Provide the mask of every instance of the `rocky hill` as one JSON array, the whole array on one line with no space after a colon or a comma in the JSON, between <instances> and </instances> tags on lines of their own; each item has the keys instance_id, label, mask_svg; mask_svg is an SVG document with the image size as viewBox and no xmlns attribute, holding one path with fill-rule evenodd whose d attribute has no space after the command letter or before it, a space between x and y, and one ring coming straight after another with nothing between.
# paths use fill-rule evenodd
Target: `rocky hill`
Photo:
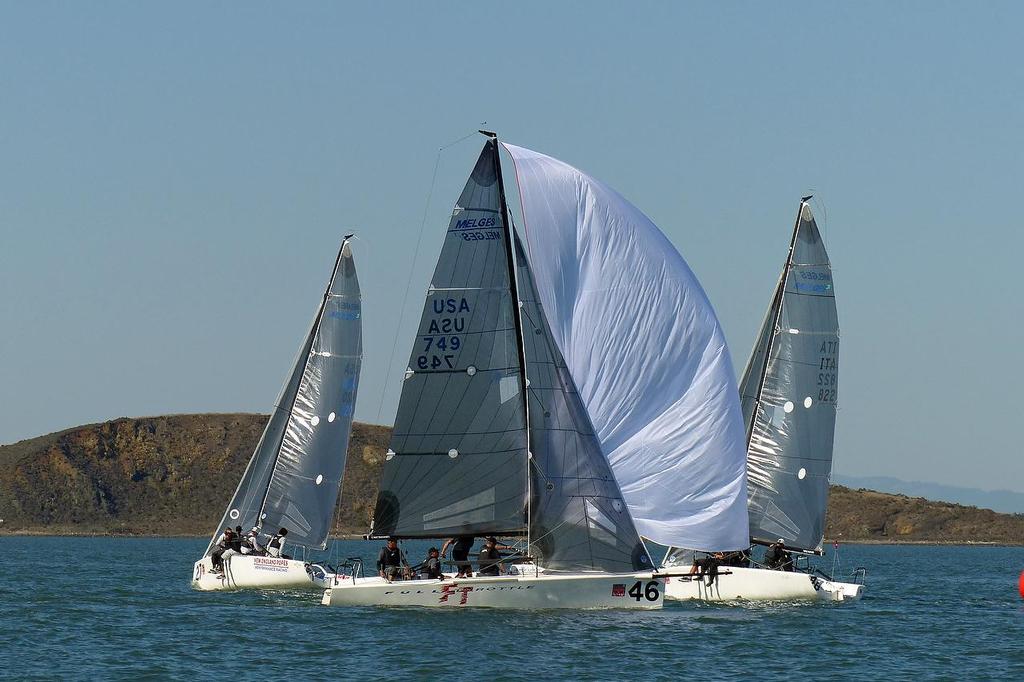
<instances>
[{"instance_id":1,"label":"rocky hill","mask_svg":"<svg viewBox=\"0 0 1024 682\"><path fill-rule=\"evenodd\" d=\"M209 534L217 524L262 431L267 416L247 414L202 414L123 419L80 427L0 447L0 533L32 533ZM900 541L1024 543L1024 515L1007 515L973 507L833 486L827 536L845 541ZM368 526L390 428L358 423L354 426L335 531L344 534L364 532Z\"/></svg>"},{"instance_id":2,"label":"rocky hill","mask_svg":"<svg viewBox=\"0 0 1024 682\"><path fill-rule=\"evenodd\" d=\"M209 534L220 520L266 423L267 416L248 414L201 414L122 419L80 427L0 447L0 532L107 533L173 535ZM336 532L347 533L365 532L375 497L379 470L390 432L390 428L356 423L350 443L340 512L336 518Z\"/></svg>"}]
</instances>

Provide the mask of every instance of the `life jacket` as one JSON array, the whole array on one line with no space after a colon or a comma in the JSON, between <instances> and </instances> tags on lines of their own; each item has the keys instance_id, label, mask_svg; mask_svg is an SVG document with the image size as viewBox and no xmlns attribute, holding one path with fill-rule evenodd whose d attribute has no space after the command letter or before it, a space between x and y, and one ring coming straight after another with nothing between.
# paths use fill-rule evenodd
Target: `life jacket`
<instances>
[{"instance_id":1,"label":"life jacket","mask_svg":"<svg viewBox=\"0 0 1024 682\"><path fill-rule=\"evenodd\" d=\"M498 564L501 556L497 549L493 547L489 549L485 547L480 552L478 557L479 571L480 575L499 575L500 571Z\"/></svg>"},{"instance_id":2,"label":"life jacket","mask_svg":"<svg viewBox=\"0 0 1024 682\"><path fill-rule=\"evenodd\" d=\"M273 556L280 556L282 546L284 542L284 538L280 534L276 534L271 539L267 545L268 552ZM277 550L275 551L269 551L271 550Z\"/></svg>"},{"instance_id":3,"label":"life jacket","mask_svg":"<svg viewBox=\"0 0 1024 682\"><path fill-rule=\"evenodd\" d=\"M438 578L442 576L442 570L439 558L430 557L423 563L423 573L430 578Z\"/></svg>"},{"instance_id":4,"label":"life jacket","mask_svg":"<svg viewBox=\"0 0 1024 682\"><path fill-rule=\"evenodd\" d=\"M397 547L393 550L384 546L383 551L384 553L383 566L401 566L401 550Z\"/></svg>"}]
</instances>

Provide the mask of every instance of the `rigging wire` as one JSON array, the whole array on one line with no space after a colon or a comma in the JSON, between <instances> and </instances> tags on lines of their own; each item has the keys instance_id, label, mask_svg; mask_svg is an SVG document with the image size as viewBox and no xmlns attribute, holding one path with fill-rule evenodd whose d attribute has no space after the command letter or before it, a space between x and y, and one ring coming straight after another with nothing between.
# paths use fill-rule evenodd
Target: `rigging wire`
<instances>
[{"instance_id":1,"label":"rigging wire","mask_svg":"<svg viewBox=\"0 0 1024 682\"><path fill-rule=\"evenodd\" d=\"M419 233L414 252L413 261L411 265L394 337L393 347L390 355L377 413L376 422L380 423L383 406L385 401L398 343L399 333L405 318L405 313L413 277L416 270L416 262L418 258L425 230L425 226L435 185L441 157L445 150L478 134L478 130L474 130L469 133L439 148L436 156L430 185L423 212Z\"/></svg>"}]
</instances>

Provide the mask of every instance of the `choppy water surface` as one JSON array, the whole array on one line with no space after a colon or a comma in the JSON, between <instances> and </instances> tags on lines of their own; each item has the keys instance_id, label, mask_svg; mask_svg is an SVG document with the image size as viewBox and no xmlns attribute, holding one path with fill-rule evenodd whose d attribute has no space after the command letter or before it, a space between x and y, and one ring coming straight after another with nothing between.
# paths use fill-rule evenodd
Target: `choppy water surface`
<instances>
[{"instance_id":1,"label":"choppy water surface","mask_svg":"<svg viewBox=\"0 0 1024 682\"><path fill-rule=\"evenodd\" d=\"M1024 548L984 547L846 546L840 552L844 571L860 564L869 568L867 597L855 604L752 604L744 606L667 603L664 611L648 613L337 608L321 607L317 592L197 593L188 587L192 564L205 548L206 540L101 538L1 538L0 543L0 677L36 678L264 679L292 674L327 679L588 679L777 678L783 676L866 678L1024 678L1024 602L1017 593L1017 578L1024 565ZM338 554L376 557L376 543L342 542ZM423 554L424 543L409 543L411 559Z\"/></svg>"}]
</instances>

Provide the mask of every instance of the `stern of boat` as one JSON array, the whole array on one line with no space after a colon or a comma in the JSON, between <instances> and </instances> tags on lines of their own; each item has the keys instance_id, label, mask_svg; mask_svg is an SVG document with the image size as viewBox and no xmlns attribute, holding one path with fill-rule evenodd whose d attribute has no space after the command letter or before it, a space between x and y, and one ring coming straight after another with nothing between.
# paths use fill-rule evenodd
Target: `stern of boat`
<instances>
[{"instance_id":1,"label":"stern of boat","mask_svg":"<svg viewBox=\"0 0 1024 682\"><path fill-rule=\"evenodd\" d=\"M821 599L827 601L835 602L856 601L862 598L864 591L864 585L857 583L846 583L822 580L819 589L819 594Z\"/></svg>"},{"instance_id":2,"label":"stern of boat","mask_svg":"<svg viewBox=\"0 0 1024 682\"><path fill-rule=\"evenodd\" d=\"M213 566L211 556L207 556L194 563L191 584L192 589L204 591L217 590L224 589L223 581L220 575L213 572Z\"/></svg>"}]
</instances>

